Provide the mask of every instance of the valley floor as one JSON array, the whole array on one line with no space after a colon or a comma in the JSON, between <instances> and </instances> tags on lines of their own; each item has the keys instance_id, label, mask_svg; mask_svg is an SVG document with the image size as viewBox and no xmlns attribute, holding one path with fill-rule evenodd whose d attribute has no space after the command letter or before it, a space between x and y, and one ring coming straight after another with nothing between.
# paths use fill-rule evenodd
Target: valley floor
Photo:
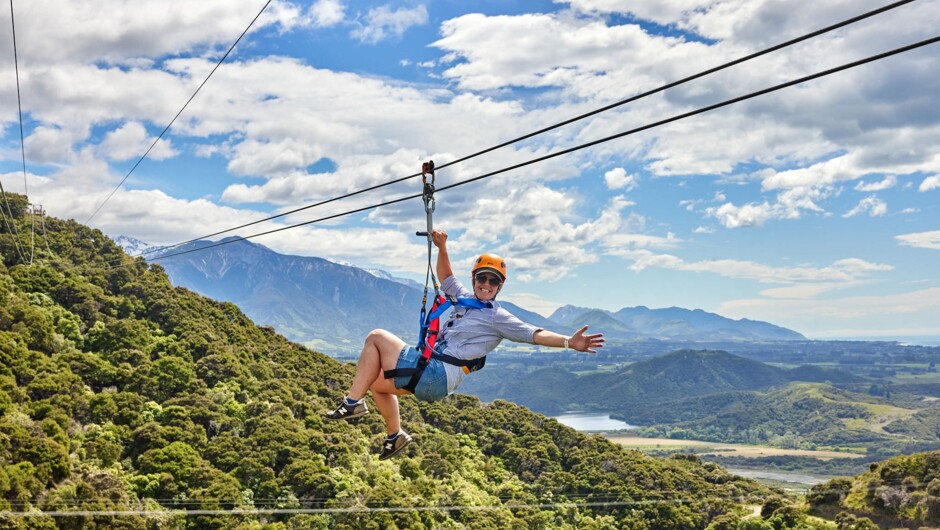
<instances>
[{"instance_id":1,"label":"valley floor","mask_svg":"<svg viewBox=\"0 0 940 530\"><path fill-rule=\"evenodd\" d=\"M673 450L686 447L694 448L696 453L702 455L710 455L733 456L755 458L773 456L806 456L824 460L836 458L864 458L862 454L846 452L805 450L777 448L742 444L719 443L695 440L686 440L662 438L648 438L618 435L607 435L606 438L624 447L644 451L652 451L666 449ZM702 450L708 447L712 450Z\"/></svg>"}]
</instances>

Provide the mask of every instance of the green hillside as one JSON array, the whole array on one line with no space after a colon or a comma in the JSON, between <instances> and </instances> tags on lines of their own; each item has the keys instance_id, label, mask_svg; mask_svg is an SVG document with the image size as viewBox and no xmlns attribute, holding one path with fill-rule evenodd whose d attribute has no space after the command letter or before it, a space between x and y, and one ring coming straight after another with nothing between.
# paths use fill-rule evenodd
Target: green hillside
<instances>
[{"instance_id":1,"label":"green hillside","mask_svg":"<svg viewBox=\"0 0 940 530\"><path fill-rule=\"evenodd\" d=\"M21 262L8 231L0 232L0 516L0 528L230 528L271 530L321 528L576 528L703 529L716 518L740 510L738 502L762 503L769 490L692 458L657 459L575 431L517 405L499 401L489 404L462 395L432 404L402 399L403 422L418 442L398 458L380 463L375 455L385 429L376 413L353 423L324 421L321 414L335 405L351 381L352 367L285 340L270 328L254 326L233 304L215 302L171 285L160 267L129 258L100 232L72 222L46 218L31 265ZM20 234L28 233L31 220L24 218L23 198L12 196ZM178 510L203 510L187 517Z\"/></svg>"},{"instance_id":2,"label":"green hillside","mask_svg":"<svg viewBox=\"0 0 940 530\"><path fill-rule=\"evenodd\" d=\"M470 377L461 388L486 400L507 399L550 415L569 410L593 410L605 412L632 425L644 426L639 432L647 436L767 445L800 449L851 448L878 457L940 448L940 407L919 395L898 391L889 398L861 378L835 370L816 367L779 368L722 351L680 350L631 364L615 372L598 372L576 375L557 367L525 371L525 367L503 367L502 377Z\"/></svg>"},{"instance_id":3,"label":"green hillside","mask_svg":"<svg viewBox=\"0 0 940 530\"><path fill-rule=\"evenodd\" d=\"M673 402L651 408L644 413L657 416L658 422L670 425L650 429L651 433L675 435L684 430L689 436L716 441L732 441L794 448L841 447L863 447L890 442L895 437L877 426L879 418L909 416L913 411L889 406L870 396L856 394L819 383L793 383L786 387L773 389L765 392L747 392L727 393ZM682 420L691 415L698 416L693 420ZM936 439L935 435L927 439Z\"/></svg>"},{"instance_id":4,"label":"green hillside","mask_svg":"<svg viewBox=\"0 0 940 530\"><path fill-rule=\"evenodd\" d=\"M727 391L765 389L772 386L786 384L789 380L785 371L760 362L747 359L721 351L704 351L682 350L633 364L619 373L597 376L596 384L605 390L600 397L606 402L634 406L638 403L662 401L666 398L672 399L712 394Z\"/></svg>"},{"instance_id":5,"label":"green hillside","mask_svg":"<svg viewBox=\"0 0 940 530\"><path fill-rule=\"evenodd\" d=\"M846 527L852 521L868 519L885 528L915 528L940 526L940 451L900 456L872 465L869 471L853 478L837 479L813 487L807 498L813 512L844 522ZM854 528L871 528L858 523Z\"/></svg>"},{"instance_id":6,"label":"green hillside","mask_svg":"<svg viewBox=\"0 0 940 530\"><path fill-rule=\"evenodd\" d=\"M504 398L530 407L546 414L555 414L574 409L595 409L613 412L633 422L645 421L630 415L649 405L729 391L764 389L789 382L788 371L720 351L704 351L682 350L637 362L613 373L594 373L576 376L560 368L538 369L528 373L513 372L511 377L485 377L467 378L462 388L485 399Z\"/></svg>"}]
</instances>

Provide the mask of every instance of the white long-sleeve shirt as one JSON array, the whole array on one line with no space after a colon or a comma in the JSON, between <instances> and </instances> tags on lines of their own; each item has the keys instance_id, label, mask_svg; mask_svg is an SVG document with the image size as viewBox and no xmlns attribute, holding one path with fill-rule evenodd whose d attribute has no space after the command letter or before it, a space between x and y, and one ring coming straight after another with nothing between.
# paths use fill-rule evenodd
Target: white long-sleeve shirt
<instances>
[{"instance_id":1,"label":"white long-sleeve shirt","mask_svg":"<svg viewBox=\"0 0 940 530\"><path fill-rule=\"evenodd\" d=\"M520 319L500 306L499 302L492 301L492 308L481 308L454 307L446 321L441 325L438 343L446 342L445 354L462 359L476 359L484 356L496 348L504 338L515 342L534 343L534 334L541 329ZM441 286L444 293L456 297L471 297L475 296L452 274L443 281ZM465 374L461 367L445 363L448 387L448 393L454 392Z\"/></svg>"}]
</instances>

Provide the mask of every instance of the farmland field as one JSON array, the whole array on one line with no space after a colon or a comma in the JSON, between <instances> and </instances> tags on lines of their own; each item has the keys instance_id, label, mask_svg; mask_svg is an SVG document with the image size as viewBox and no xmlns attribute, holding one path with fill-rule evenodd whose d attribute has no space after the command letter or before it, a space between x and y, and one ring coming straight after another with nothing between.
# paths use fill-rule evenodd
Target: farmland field
<instances>
[{"instance_id":1,"label":"farmland field","mask_svg":"<svg viewBox=\"0 0 940 530\"><path fill-rule=\"evenodd\" d=\"M741 444L721 443L693 440L685 440L662 438L649 438L615 435L610 435L605 438L626 448L635 449L642 451L654 451L667 449L674 450L685 448L693 448L697 454L713 454L725 456L734 456L754 458L773 456L806 456L824 460L836 458L861 458L865 455L850 452L807 450L778 448Z\"/></svg>"}]
</instances>

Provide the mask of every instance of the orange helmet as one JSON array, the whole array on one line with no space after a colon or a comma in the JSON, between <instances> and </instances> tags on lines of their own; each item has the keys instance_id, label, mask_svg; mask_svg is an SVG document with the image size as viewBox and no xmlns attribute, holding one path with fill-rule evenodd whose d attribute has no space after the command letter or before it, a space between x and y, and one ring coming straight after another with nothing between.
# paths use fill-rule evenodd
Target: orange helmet
<instances>
[{"instance_id":1,"label":"orange helmet","mask_svg":"<svg viewBox=\"0 0 940 530\"><path fill-rule=\"evenodd\" d=\"M477 258L471 272L475 276L480 271L485 271L494 273L501 278L504 283L507 278L507 270L505 260L499 256L494 254L484 253Z\"/></svg>"}]
</instances>

